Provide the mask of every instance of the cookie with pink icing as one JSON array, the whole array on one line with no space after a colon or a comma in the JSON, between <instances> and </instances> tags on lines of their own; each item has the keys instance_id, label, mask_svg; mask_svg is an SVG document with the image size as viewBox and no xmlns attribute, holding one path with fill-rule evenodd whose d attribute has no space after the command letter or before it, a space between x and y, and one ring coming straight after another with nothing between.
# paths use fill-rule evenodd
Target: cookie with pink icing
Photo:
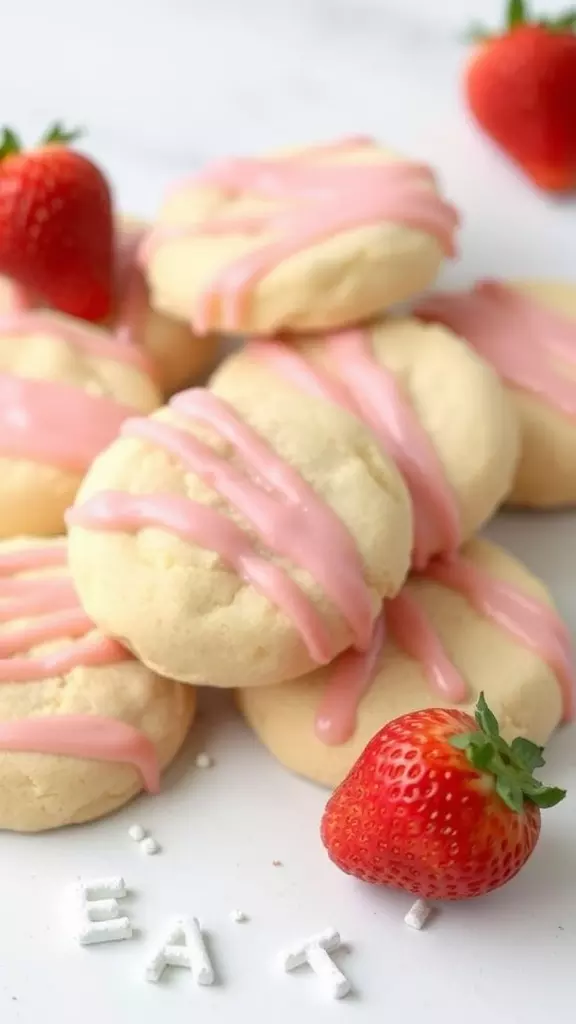
<instances>
[{"instance_id":1,"label":"cookie with pink icing","mask_svg":"<svg viewBox=\"0 0 576 1024\"><path fill-rule=\"evenodd\" d=\"M137 260L137 252L149 229L144 222L131 218L120 218L117 227L116 309L106 325L121 345L135 345L149 356L155 380L164 395L169 395L201 378L214 362L217 350L217 342L213 336L200 338L194 335L188 323L158 312L151 307L145 278ZM15 283L5 278L0 278L0 316L23 311L35 305L33 298L24 293Z\"/></svg>"},{"instance_id":2,"label":"cookie with pink icing","mask_svg":"<svg viewBox=\"0 0 576 1024\"><path fill-rule=\"evenodd\" d=\"M135 346L120 346L109 332L63 315L45 311L28 310L0 316L0 475L3 483L0 492L0 537L8 537L22 532L48 535L62 533L65 513L93 459L116 437L121 424L129 416L150 411L160 404L161 396L152 378L153 369L147 356Z\"/></svg>"},{"instance_id":3,"label":"cookie with pink icing","mask_svg":"<svg viewBox=\"0 0 576 1024\"><path fill-rule=\"evenodd\" d=\"M465 546L453 562L433 562L424 573L412 575L398 596L385 604L382 617L376 623L372 646L363 656L348 651L330 665L300 679L274 686L239 691L238 700L244 715L268 749L290 769L330 787L339 784L372 736L386 723L403 714L428 707L459 707L470 712L483 691L507 738L522 734L543 745L559 724L574 717L575 679L568 635L543 584L505 550L477 539Z\"/></svg>"},{"instance_id":4,"label":"cookie with pink icing","mask_svg":"<svg viewBox=\"0 0 576 1024\"><path fill-rule=\"evenodd\" d=\"M431 168L401 158L369 138L357 137L257 158L231 159L216 163L173 189L164 203L153 231L142 248L141 258L151 290L153 307L169 315L188 320L197 333L219 332L263 334L329 329L363 320L429 286L444 260L454 255L458 214L441 196Z\"/></svg>"},{"instance_id":5,"label":"cookie with pink icing","mask_svg":"<svg viewBox=\"0 0 576 1024\"><path fill-rule=\"evenodd\" d=\"M80 606L66 566L66 540L19 538L0 543L0 828L24 831L37 831L98 818L123 805L142 789L158 793L161 772L175 756L191 724L195 707L195 690L161 678L132 658L123 646L98 631Z\"/></svg>"},{"instance_id":6,"label":"cookie with pink icing","mask_svg":"<svg viewBox=\"0 0 576 1024\"><path fill-rule=\"evenodd\" d=\"M510 489L519 451L518 423L513 406L495 371L448 330L440 326L425 325L414 318L388 318L371 324L289 344L267 340L250 342L242 351L228 358L214 375L211 386L222 395L272 391L280 380L292 389L295 405L306 393L345 410L367 426L381 449L395 460L411 494L414 516L413 566L421 570L434 555L454 553L496 509Z\"/></svg>"},{"instance_id":7,"label":"cookie with pink icing","mask_svg":"<svg viewBox=\"0 0 576 1024\"><path fill-rule=\"evenodd\" d=\"M136 344L148 354L154 365L156 379L164 395L168 396L200 380L214 364L218 350L218 341L215 335L199 336L193 332L188 320L167 315L151 306L148 286L137 256L140 248L149 231L149 224L129 218L121 218L118 231L118 277L116 310L109 325L121 342Z\"/></svg>"},{"instance_id":8,"label":"cookie with pink icing","mask_svg":"<svg viewBox=\"0 0 576 1024\"><path fill-rule=\"evenodd\" d=\"M552 507L576 504L576 285L568 282L534 280L521 282L482 281L467 292L432 295L420 304L416 313L427 320L445 324L463 338L496 369L507 386L517 411L521 427L521 456L509 498L512 504L536 507Z\"/></svg>"},{"instance_id":9,"label":"cookie with pink icing","mask_svg":"<svg viewBox=\"0 0 576 1024\"><path fill-rule=\"evenodd\" d=\"M68 516L72 573L85 609L106 632L122 638L144 663L175 679L224 687L259 685L307 672L351 645L366 648L383 598L396 593L408 571L412 532L410 500L400 474L363 425L334 405L305 394L295 400L293 390L280 379L270 391L218 392L196 388L180 394L155 415L123 423L120 438L95 461Z\"/></svg>"}]
</instances>

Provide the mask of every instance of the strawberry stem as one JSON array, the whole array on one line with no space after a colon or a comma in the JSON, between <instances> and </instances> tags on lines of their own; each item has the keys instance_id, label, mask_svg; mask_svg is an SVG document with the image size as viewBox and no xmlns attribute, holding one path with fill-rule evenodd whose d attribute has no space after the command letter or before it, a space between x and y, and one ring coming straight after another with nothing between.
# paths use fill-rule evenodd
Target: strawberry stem
<instances>
[{"instance_id":1,"label":"strawberry stem","mask_svg":"<svg viewBox=\"0 0 576 1024\"><path fill-rule=\"evenodd\" d=\"M526 5L524 0L509 0L507 11L506 26L509 31L519 26L524 24L529 20Z\"/></svg>"},{"instance_id":2,"label":"strawberry stem","mask_svg":"<svg viewBox=\"0 0 576 1024\"><path fill-rule=\"evenodd\" d=\"M520 813L526 801L532 802L541 808L553 807L565 797L566 791L556 787L548 787L534 777L533 771L545 764L542 754L543 748L522 737L518 737L509 744L501 737L497 720L488 706L483 693L480 693L475 712L476 730L470 733L458 734L450 738L450 744L464 753L473 767L483 774L492 774L495 778L497 792L506 805L513 811Z\"/></svg>"},{"instance_id":3,"label":"strawberry stem","mask_svg":"<svg viewBox=\"0 0 576 1024\"><path fill-rule=\"evenodd\" d=\"M10 155L19 153L21 150L21 143L19 138L12 129L8 127L4 127L0 139L0 161Z\"/></svg>"},{"instance_id":4,"label":"strawberry stem","mask_svg":"<svg viewBox=\"0 0 576 1024\"><path fill-rule=\"evenodd\" d=\"M501 35L506 34L518 28L525 26L537 26L552 33L570 33L576 30L576 8L572 8L554 17L547 17L531 19L526 0L508 0L504 27ZM498 33L492 32L476 22L463 37L464 41L471 42L483 42L495 37Z\"/></svg>"},{"instance_id":5,"label":"strawberry stem","mask_svg":"<svg viewBox=\"0 0 576 1024\"><path fill-rule=\"evenodd\" d=\"M61 144L68 144L76 141L83 136L83 130L76 128L67 130L62 121L56 121L49 127L40 140L40 145Z\"/></svg>"}]
</instances>

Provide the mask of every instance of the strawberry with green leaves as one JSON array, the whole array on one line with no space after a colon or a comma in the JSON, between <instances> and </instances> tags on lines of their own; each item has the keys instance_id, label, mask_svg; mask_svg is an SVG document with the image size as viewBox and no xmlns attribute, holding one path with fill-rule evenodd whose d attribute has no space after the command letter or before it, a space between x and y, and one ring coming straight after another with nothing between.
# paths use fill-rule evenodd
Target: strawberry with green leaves
<instances>
[{"instance_id":1,"label":"strawberry with green leaves","mask_svg":"<svg viewBox=\"0 0 576 1024\"><path fill-rule=\"evenodd\" d=\"M532 773L544 764L542 748L523 738L514 739L510 745L501 738L497 722L481 694L474 718L459 710L435 709L413 712L390 722L372 739L348 775L328 801L321 823L321 837L332 861L345 872L366 881L402 889L424 899L457 900L485 894L509 881L522 868L536 846L540 831L540 810L556 805L565 795L564 790L542 784Z\"/></svg>"},{"instance_id":2,"label":"strawberry with green leaves","mask_svg":"<svg viewBox=\"0 0 576 1024\"><path fill-rule=\"evenodd\" d=\"M468 106L475 119L487 135L499 145L541 189L555 193L570 191L576 186L576 8L554 18L530 18L525 0L509 0L505 28L501 33L490 34L481 29L474 31L478 44L466 69L464 83Z\"/></svg>"},{"instance_id":3,"label":"strawberry with green leaves","mask_svg":"<svg viewBox=\"0 0 576 1024\"><path fill-rule=\"evenodd\" d=\"M35 299L71 315L95 322L104 318L110 313L113 296L113 215L110 188L103 174L89 159L69 147L79 133L66 131L57 123L45 135L37 148L23 152L19 139L10 129L5 129L0 140L0 273L13 279Z\"/></svg>"}]
</instances>

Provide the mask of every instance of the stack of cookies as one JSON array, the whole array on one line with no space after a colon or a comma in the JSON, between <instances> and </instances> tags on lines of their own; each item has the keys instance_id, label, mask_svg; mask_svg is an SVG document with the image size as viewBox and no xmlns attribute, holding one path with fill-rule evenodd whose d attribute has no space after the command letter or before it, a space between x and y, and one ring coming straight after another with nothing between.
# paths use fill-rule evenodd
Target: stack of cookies
<instances>
[{"instance_id":1,"label":"stack of cookies","mask_svg":"<svg viewBox=\"0 0 576 1024\"><path fill-rule=\"evenodd\" d=\"M52 511L43 529L36 491L20 521L30 533L51 534L86 472L67 517L70 580L65 577L66 541L6 541L0 559L3 606L0 764L12 787L0 801L0 825L31 830L95 817L123 803L142 785L156 790L159 772L177 750L193 718L195 686L234 687L244 716L273 754L289 767L330 787L341 780L374 732L398 714L433 705L471 707L483 690L507 737L521 733L541 743L571 711L573 690L568 639L543 585L506 552L473 537L508 497L536 505L575 498L570 411L569 290L482 283L469 296L432 296L407 317L389 310L431 287L445 258L455 256L456 212L440 197L433 174L361 137L262 159L224 161L174 190L138 251L152 317L188 333L182 350L207 359L213 336L233 336L244 343L220 365L206 388L183 390L155 412L158 390L140 364L143 346L116 343L118 392L112 396L142 415L113 422L90 415L100 452L89 467L78 458L58 462L58 479L42 442L25 456ZM101 337L76 347L65 338L78 327L57 321L58 367L73 358L82 364L81 389L92 400L108 397L102 371L92 386L83 367L104 362ZM72 450L84 440L80 430L69 439Z\"/></svg>"}]
</instances>

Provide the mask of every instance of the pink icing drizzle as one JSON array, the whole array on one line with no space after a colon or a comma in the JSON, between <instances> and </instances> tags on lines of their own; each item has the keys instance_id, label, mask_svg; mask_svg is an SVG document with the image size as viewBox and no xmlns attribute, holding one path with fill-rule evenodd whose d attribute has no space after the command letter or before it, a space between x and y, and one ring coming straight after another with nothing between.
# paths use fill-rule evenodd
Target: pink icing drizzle
<instances>
[{"instance_id":1,"label":"pink icing drizzle","mask_svg":"<svg viewBox=\"0 0 576 1024\"><path fill-rule=\"evenodd\" d=\"M469 293L444 293L431 296L419 305L416 311L421 318L441 322L461 336L489 362L508 383L533 394L562 411L568 418L576 418L576 379L564 376L555 364L554 360L576 366L576 325L568 318L547 308L529 296L495 281L479 282Z\"/></svg>"},{"instance_id":2,"label":"pink icing drizzle","mask_svg":"<svg viewBox=\"0 0 576 1024\"><path fill-rule=\"evenodd\" d=\"M121 228L117 244L117 283L117 304L115 340L122 345L137 347L136 340L140 335L144 325L144 319L148 313L148 290L145 278L137 258L138 252L145 239L147 232L142 226L125 224ZM152 360L148 360L148 372L154 379L157 375Z\"/></svg>"},{"instance_id":3,"label":"pink icing drizzle","mask_svg":"<svg viewBox=\"0 0 576 1024\"><path fill-rule=\"evenodd\" d=\"M364 580L362 564L352 537L333 511L326 505L292 467L285 463L225 402L204 389L193 389L172 398L170 404L176 413L209 426L234 449L243 461L244 473L189 433L155 419L133 419L123 425L122 435L142 438L171 452L189 469L226 499L248 522L266 547L304 569L321 585L350 626L358 649L369 647L373 620L371 596ZM68 512L67 524L99 529L134 531L145 526L158 526L215 552L292 620L314 661L320 664L328 663L335 654L329 631L317 609L284 570L259 553L249 535L229 518L214 509L173 495L129 495L118 492L103 492Z\"/></svg>"},{"instance_id":4,"label":"pink icing drizzle","mask_svg":"<svg viewBox=\"0 0 576 1024\"><path fill-rule=\"evenodd\" d=\"M425 576L462 593L479 614L483 615L496 625L510 633L516 640L548 665L557 677L563 694L564 718L568 720L574 715L575 682L571 654L571 643L567 629L554 610L549 606L526 594L509 583L490 576L488 572L465 559L461 558L453 562L433 562Z\"/></svg>"},{"instance_id":5,"label":"pink icing drizzle","mask_svg":"<svg viewBox=\"0 0 576 1024\"><path fill-rule=\"evenodd\" d=\"M0 634L0 683L24 683L40 681L67 673L80 666L108 665L128 660L131 656L119 643L95 632L94 625L81 609L71 582L65 574L66 548L64 544L20 549L0 554L0 621L4 623L31 618L35 620ZM52 717L36 717L0 722L0 750L46 753L133 764L139 770L146 788L153 792L158 792L159 772L155 748L151 740L138 730L123 722L101 716L83 715L60 715ZM58 576L22 577L18 575L60 565L64 573ZM34 646L62 640L64 645L32 655L27 653Z\"/></svg>"},{"instance_id":6,"label":"pink icing drizzle","mask_svg":"<svg viewBox=\"0 0 576 1024\"><path fill-rule=\"evenodd\" d=\"M25 753L40 753L74 757L84 759L130 764L139 771L144 786L150 793L157 794L160 789L160 774L154 747L149 738L132 726L122 721L96 715L58 715L51 717L34 717L12 721L0 722L0 750Z\"/></svg>"},{"instance_id":7,"label":"pink icing drizzle","mask_svg":"<svg viewBox=\"0 0 576 1024\"><path fill-rule=\"evenodd\" d=\"M454 553L460 542L460 526L457 506L434 447L392 374L375 360L368 331L355 329L326 336L322 342L327 362L320 366L309 362L294 348L280 342L250 342L247 351L272 367L301 389L339 404L365 423L372 431L384 450L391 455L407 483L412 499L415 521L412 565L421 571L433 555L441 553Z\"/></svg>"},{"instance_id":8,"label":"pink icing drizzle","mask_svg":"<svg viewBox=\"0 0 576 1024\"><path fill-rule=\"evenodd\" d=\"M94 396L76 387L58 382L26 378L0 373L0 453L13 458L20 458L55 465L72 472L83 473L97 454L110 444L118 434L121 425L135 410L103 396Z\"/></svg>"},{"instance_id":9,"label":"pink icing drizzle","mask_svg":"<svg viewBox=\"0 0 576 1024\"><path fill-rule=\"evenodd\" d=\"M458 223L456 211L435 193L433 173L427 167L404 162L356 163L325 163L326 158L374 147L373 141L365 138L344 140L283 159L230 159L209 168L183 187L214 186L233 196L240 194L275 204L273 208L257 215L229 217L224 214L184 228L156 228L141 251L145 261L165 239L198 235L263 235L275 238L236 260L220 272L200 297L191 317L196 331L207 332L211 327L233 330L242 328L252 288L280 263L301 251L336 234L387 221L427 232L435 237L447 255L454 255L453 235ZM218 317L220 302L223 310Z\"/></svg>"},{"instance_id":10,"label":"pink icing drizzle","mask_svg":"<svg viewBox=\"0 0 576 1024\"><path fill-rule=\"evenodd\" d=\"M330 670L330 681L316 714L315 727L317 736L327 744L338 745L346 742L351 737L356 719L357 707L363 695L371 683L379 656L385 641L386 627L384 616L380 615L375 621L370 647L365 651L359 651L351 648L339 655Z\"/></svg>"},{"instance_id":11,"label":"pink icing drizzle","mask_svg":"<svg viewBox=\"0 0 576 1024\"><path fill-rule=\"evenodd\" d=\"M576 681L571 659L571 645L567 630L553 609L524 593L513 585L497 579L464 557L460 556L453 561L434 560L419 578L433 580L462 594L475 609L546 663L556 675L562 693L564 721L573 718ZM466 701L466 683L447 655L424 611L405 589L393 600L386 602L382 617L397 645L409 656L419 661L431 688L441 699L454 703ZM372 650L360 656L352 651L344 652L334 663L315 719L315 732L319 739L330 745L337 745L347 741L355 732L357 707L373 679L375 669L384 646L385 633L374 629Z\"/></svg>"},{"instance_id":12,"label":"pink icing drizzle","mask_svg":"<svg viewBox=\"0 0 576 1024\"><path fill-rule=\"evenodd\" d=\"M23 377L10 373L0 373L0 452L7 456L52 464L73 472L83 473L94 459L117 435L121 424L134 410L106 396L93 395L79 387L56 381ZM120 346L114 341L94 333L73 320L63 321L48 313L29 311L0 317L0 333L21 335L36 332L45 332L92 356L112 359L144 370L148 361L136 347Z\"/></svg>"},{"instance_id":13,"label":"pink icing drizzle","mask_svg":"<svg viewBox=\"0 0 576 1024\"><path fill-rule=\"evenodd\" d=\"M30 309L22 312L15 312L0 316L0 335L12 335L21 336L36 332L55 336L72 347L88 355L130 365L148 375L150 364L145 353L135 346L119 346L113 336L108 336L106 332L89 327L81 321L48 311L34 310Z\"/></svg>"}]
</instances>

